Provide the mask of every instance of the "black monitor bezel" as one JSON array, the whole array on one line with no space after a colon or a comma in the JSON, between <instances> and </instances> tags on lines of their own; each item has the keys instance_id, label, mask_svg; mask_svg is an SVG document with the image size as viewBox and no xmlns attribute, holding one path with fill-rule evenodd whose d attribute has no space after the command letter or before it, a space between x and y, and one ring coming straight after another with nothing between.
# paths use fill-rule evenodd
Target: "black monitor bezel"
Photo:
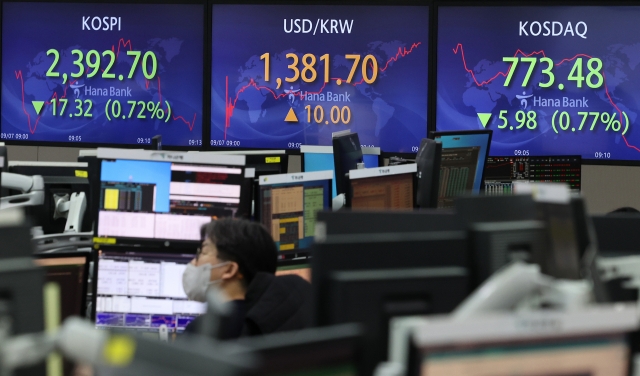
<instances>
[{"instance_id":1,"label":"black monitor bezel","mask_svg":"<svg viewBox=\"0 0 640 376\"><path fill-rule=\"evenodd\" d=\"M362 152L362 147L359 140L359 135L353 131L348 133L339 135L332 137L332 142L334 166L334 173L336 190L335 195L345 194L345 206L349 208L350 204L349 196L350 198L350 187L349 178L345 175L349 174L349 170L345 171L341 171L344 163L344 154L340 148L340 141L344 139L350 139L357 150L354 151L359 151L361 156L361 161L364 161L364 156ZM359 142L354 142L354 137Z\"/></svg>"},{"instance_id":2,"label":"black monitor bezel","mask_svg":"<svg viewBox=\"0 0 640 376\"><path fill-rule=\"evenodd\" d=\"M416 154L415 161L418 166L418 172L416 173L415 186L415 204L416 208L429 209L437 209L437 205L439 196L441 159L442 155L442 142L433 140L434 142L434 157L433 164L431 167L431 176L422 176L423 170L426 166L422 163L427 160L420 158L420 151ZM426 205L420 206L419 202L420 188L426 185L428 185L430 194L427 199L428 203ZM425 147L427 146L426 141L431 139L426 138L421 143L421 149L424 142ZM429 184L426 184L423 179L430 179ZM427 167L427 173L429 170Z\"/></svg>"}]
</instances>

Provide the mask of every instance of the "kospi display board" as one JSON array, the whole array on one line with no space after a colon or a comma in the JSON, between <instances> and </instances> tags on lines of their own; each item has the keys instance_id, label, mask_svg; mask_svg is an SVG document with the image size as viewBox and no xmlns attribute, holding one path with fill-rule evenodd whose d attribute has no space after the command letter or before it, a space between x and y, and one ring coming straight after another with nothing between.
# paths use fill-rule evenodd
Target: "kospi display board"
<instances>
[{"instance_id":1,"label":"kospi display board","mask_svg":"<svg viewBox=\"0 0 640 376\"><path fill-rule=\"evenodd\" d=\"M14 2L2 3L2 83L0 140L24 143L67 143L136 145L150 144L153 136L161 134L165 145L178 146L202 146L203 93L205 14L206 4L167 4Z\"/></svg>"},{"instance_id":2,"label":"kospi display board","mask_svg":"<svg viewBox=\"0 0 640 376\"><path fill-rule=\"evenodd\" d=\"M437 55L437 94L436 127L439 131L467 129L493 129L493 136L490 154L501 156L581 155L583 159L599 159L623 161L640 161L640 129L636 129L640 105L640 7L620 6L595 7L591 6L440 6L438 10Z\"/></svg>"},{"instance_id":3,"label":"kospi display board","mask_svg":"<svg viewBox=\"0 0 640 376\"><path fill-rule=\"evenodd\" d=\"M427 117L429 8L425 6L219 5L214 4L212 11L211 146L292 149L305 145L331 145L331 133L347 129L358 133L362 145L392 152L416 152L422 138L426 137Z\"/></svg>"}]
</instances>

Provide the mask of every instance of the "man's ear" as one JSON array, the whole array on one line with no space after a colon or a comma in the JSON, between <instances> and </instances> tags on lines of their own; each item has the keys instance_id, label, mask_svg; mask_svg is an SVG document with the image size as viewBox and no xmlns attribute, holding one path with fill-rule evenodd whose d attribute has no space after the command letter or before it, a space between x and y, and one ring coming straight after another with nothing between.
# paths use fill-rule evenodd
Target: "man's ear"
<instances>
[{"instance_id":1,"label":"man's ear","mask_svg":"<svg viewBox=\"0 0 640 376\"><path fill-rule=\"evenodd\" d=\"M238 277L242 280L242 275L239 270L239 265L235 262L231 261L228 265L225 266L225 270L221 277L221 279L226 280L233 279L234 277Z\"/></svg>"}]
</instances>

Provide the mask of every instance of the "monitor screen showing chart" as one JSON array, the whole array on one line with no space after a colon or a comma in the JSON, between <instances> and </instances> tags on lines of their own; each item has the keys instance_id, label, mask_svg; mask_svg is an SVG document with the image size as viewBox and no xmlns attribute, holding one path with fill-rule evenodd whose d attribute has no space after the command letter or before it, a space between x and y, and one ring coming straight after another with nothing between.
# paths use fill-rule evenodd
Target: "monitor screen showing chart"
<instances>
[{"instance_id":1,"label":"monitor screen showing chart","mask_svg":"<svg viewBox=\"0 0 640 376\"><path fill-rule=\"evenodd\" d=\"M488 157L484 175L484 187L486 195L508 195L513 193L513 185L515 181L534 182L547 182L566 183L573 191L580 191L581 187L581 156L546 156L544 157Z\"/></svg>"},{"instance_id":2,"label":"monitor screen showing chart","mask_svg":"<svg viewBox=\"0 0 640 376\"><path fill-rule=\"evenodd\" d=\"M3 1L2 6L2 47L1 140L22 143L73 143L139 145L150 145L152 136L162 135L164 145L185 146L202 146L204 49L204 4L151 4L80 2L67 3Z\"/></svg>"},{"instance_id":3,"label":"monitor screen showing chart","mask_svg":"<svg viewBox=\"0 0 640 376\"><path fill-rule=\"evenodd\" d=\"M640 31L640 6L441 6L438 10L437 85L436 127L438 131L485 129L493 130L491 156L512 156L579 155L584 159L640 161L640 132L635 128L640 110L640 91L636 90L640 82L640 48L636 36Z\"/></svg>"},{"instance_id":4,"label":"monitor screen showing chart","mask_svg":"<svg viewBox=\"0 0 640 376\"><path fill-rule=\"evenodd\" d=\"M354 209L368 209L372 210L397 209L414 209L414 173L401 174L350 180L351 188L351 207Z\"/></svg>"},{"instance_id":5,"label":"monitor screen showing chart","mask_svg":"<svg viewBox=\"0 0 640 376\"><path fill-rule=\"evenodd\" d=\"M260 178L260 209L260 221L270 232L280 252L296 251L310 247L314 239L315 233L317 212L330 207L332 172L328 171L265 176Z\"/></svg>"},{"instance_id":6,"label":"monitor screen showing chart","mask_svg":"<svg viewBox=\"0 0 640 376\"><path fill-rule=\"evenodd\" d=\"M272 5L226 5L214 4L213 8L211 104L211 146L258 148L296 149L303 145L331 145L332 133L348 129L358 133L363 146L377 147L390 152L417 152L420 140L426 135L429 7L422 6Z\"/></svg>"},{"instance_id":7,"label":"monitor screen showing chart","mask_svg":"<svg viewBox=\"0 0 640 376\"><path fill-rule=\"evenodd\" d=\"M193 319L206 311L206 304L188 300L182 286L182 275L187 265L193 258L194 254L177 254L151 253L138 250L127 249L123 250L101 250L99 253L97 273L97 286L95 302L96 309L95 326L101 329L124 329L138 331L157 332L162 324L166 325L169 332L182 332Z\"/></svg>"},{"instance_id":8,"label":"monitor screen showing chart","mask_svg":"<svg viewBox=\"0 0 640 376\"><path fill-rule=\"evenodd\" d=\"M490 147L491 133L487 131L461 132L436 132L432 134L433 138L442 142L442 150L438 207L452 207L454 197L470 192L475 194L479 193L482 185L483 173Z\"/></svg>"},{"instance_id":9,"label":"monitor screen showing chart","mask_svg":"<svg viewBox=\"0 0 640 376\"><path fill-rule=\"evenodd\" d=\"M103 237L155 240L173 240L195 242L200 241L200 227L213 219L225 217L234 217L240 205L242 183L244 178L243 167L234 166L178 163L166 161L132 160L118 159L101 161L101 180L97 235Z\"/></svg>"}]
</instances>

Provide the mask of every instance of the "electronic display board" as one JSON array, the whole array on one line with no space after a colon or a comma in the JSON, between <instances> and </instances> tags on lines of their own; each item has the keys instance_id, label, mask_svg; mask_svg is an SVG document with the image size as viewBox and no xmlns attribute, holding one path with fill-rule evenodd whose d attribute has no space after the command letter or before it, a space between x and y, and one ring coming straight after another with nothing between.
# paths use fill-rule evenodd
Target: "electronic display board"
<instances>
[{"instance_id":1,"label":"electronic display board","mask_svg":"<svg viewBox=\"0 0 640 376\"><path fill-rule=\"evenodd\" d=\"M211 147L225 147L295 149L303 145L331 145L331 133L347 129L358 133L362 146L377 147L390 152L417 152L421 139L426 137L429 7L422 6L225 5L214 4L212 11Z\"/></svg>"},{"instance_id":2,"label":"electronic display board","mask_svg":"<svg viewBox=\"0 0 640 376\"><path fill-rule=\"evenodd\" d=\"M491 155L508 156L581 155L583 159L640 161L640 129L635 129L640 107L640 22L640 7L616 6L601 7L583 6L443 6L438 8L436 129L440 131L454 130L493 129Z\"/></svg>"},{"instance_id":3,"label":"electronic display board","mask_svg":"<svg viewBox=\"0 0 640 376\"><path fill-rule=\"evenodd\" d=\"M175 146L202 146L202 141L205 4L166 4L2 2L2 83L0 140L23 143L69 143L135 145L151 144L151 138L158 134L163 136L163 144Z\"/></svg>"}]
</instances>

